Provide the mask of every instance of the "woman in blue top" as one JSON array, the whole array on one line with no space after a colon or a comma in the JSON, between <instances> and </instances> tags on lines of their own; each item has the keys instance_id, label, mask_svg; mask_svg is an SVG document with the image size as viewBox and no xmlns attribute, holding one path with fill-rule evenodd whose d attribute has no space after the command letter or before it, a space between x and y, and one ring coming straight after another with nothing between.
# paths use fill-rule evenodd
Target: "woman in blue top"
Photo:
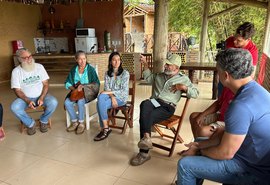
<instances>
[{"instance_id":1,"label":"woman in blue top","mask_svg":"<svg viewBox=\"0 0 270 185\"><path fill-rule=\"evenodd\" d=\"M111 130L108 125L108 112L107 114L108 109L113 108L120 106L123 106L126 102L128 98L129 88L129 72L123 69L122 67L122 63L119 52L113 52L109 57L108 71L105 73L104 86L104 91L100 93L99 97L98 95L97 110L99 115L101 131L100 132L94 139L94 141L99 141L104 139L108 137L108 136L111 132Z\"/></svg>"},{"instance_id":2,"label":"woman in blue top","mask_svg":"<svg viewBox=\"0 0 270 185\"><path fill-rule=\"evenodd\" d=\"M75 58L77 63L71 70L66 80L65 85L66 89L71 89L69 90L74 91L76 88L79 92L81 91L86 88L87 85L93 83L100 84L97 74L95 70L91 65L87 63L86 55L84 51L79 51L75 54ZM84 105L89 102L88 101L86 95L84 98L74 101L71 100L69 96L68 95L64 102L65 106L65 107L69 114L72 122L71 126L67 128L67 132L76 131L76 134L81 134L83 133L85 128L84 121L85 110ZM78 115L77 115L75 110L74 103L77 103L78 109ZM80 85L76 86L80 81ZM84 94L85 94L85 90L84 90Z\"/></svg>"}]
</instances>

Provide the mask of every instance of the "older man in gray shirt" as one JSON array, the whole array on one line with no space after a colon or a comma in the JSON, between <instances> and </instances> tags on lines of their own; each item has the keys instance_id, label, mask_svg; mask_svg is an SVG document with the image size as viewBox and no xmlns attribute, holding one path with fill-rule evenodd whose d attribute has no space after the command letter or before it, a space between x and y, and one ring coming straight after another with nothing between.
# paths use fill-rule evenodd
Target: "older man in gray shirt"
<instances>
[{"instance_id":1,"label":"older man in gray shirt","mask_svg":"<svg viewBox=\"0 0 270 185\"><path fill-rule=\"evenodd\" d=\"M136 156L131 159L130 164L134 166L137 166L142 164L152 157L148 154L150 148L152 150L151 133L151 126L156 123L167 119L173 115L177 104L180 100L182 92L186 93L188 98L197 98L199 93L196 87L194 87L189 78L179 72L181 64L181 57L175 54L171 54L164 62L164 72L155 74L152 74L148 67L145 57L141 56L141 61L144 65L145 69L143 73L144 79L149 83L153 83L153 93L150 99L144 100L140 105L140 117L139 121L140 125L140 137L141 139L138 144L140 151Z\"/></svg>"}]
</instances>

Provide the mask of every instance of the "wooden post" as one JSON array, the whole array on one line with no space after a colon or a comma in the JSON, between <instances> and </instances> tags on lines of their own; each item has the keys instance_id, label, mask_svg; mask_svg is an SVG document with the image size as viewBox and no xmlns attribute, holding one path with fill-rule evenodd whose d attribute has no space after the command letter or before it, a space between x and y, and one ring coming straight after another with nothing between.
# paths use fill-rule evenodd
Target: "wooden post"
<instances>
[{"instance_id":1,"label":"wooden post","mask_svg":"<svg viewBox=\"0 0 270 185\"><path fill-rule=\"evenodd\" d=\"M205 58L206 45L207 37L208 20L209 11L210 7L210 3L209 0L204 0L204 8L202 24L202 28L200 40L200 62L204 62Z\"/></svg>"},{"instance_id":2,"label":"wooden post","mask_svg":"<svg viewBox=\"0 0 270 185\"><path fill-rule=\"evenodd\" d=\"M268 50L269 52L269 47L270 31L270 3L268 2L267 14L266 18L265 29L264 39L263 46L263 52L266 53L267 53Z\"/></svg>"},{"instance_id":3,"label":"wooden post","mask_svg":"<svg viewBox=\"0 0 270 185\"><path fill-rule=\"evenodd\" d=\"M162 59L166 58L167 52L168 32L168 8L169 4L168 0L156 0L155 3L155 8L154 27L154 39L153 58L153 71L155 72L159 72L163 71L163 64Z\"/></svg>"}]
</instances>

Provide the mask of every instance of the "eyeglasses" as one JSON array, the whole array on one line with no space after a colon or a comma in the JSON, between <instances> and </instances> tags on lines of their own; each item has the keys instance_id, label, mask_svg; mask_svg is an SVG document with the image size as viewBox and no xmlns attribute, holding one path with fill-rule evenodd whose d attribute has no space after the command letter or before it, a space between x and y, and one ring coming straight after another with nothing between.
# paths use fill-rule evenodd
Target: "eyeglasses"
<instances>
[{"instance_id":1,"label":"eyeglasses","mask_svg":"<svg viewBox=\"0 0 270 185\"><path fill-rule=\"evenodd\" d=\"M32 55L31 55L24 57L19 57L24 60L28 60L32 58Z\"/></svg>"}]
</instances>

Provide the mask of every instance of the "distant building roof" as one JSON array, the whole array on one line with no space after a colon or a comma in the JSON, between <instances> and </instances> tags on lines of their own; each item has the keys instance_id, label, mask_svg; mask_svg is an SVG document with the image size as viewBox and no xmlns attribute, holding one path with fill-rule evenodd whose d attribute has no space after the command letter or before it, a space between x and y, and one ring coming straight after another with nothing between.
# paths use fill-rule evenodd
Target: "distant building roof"
<instances>
[{"instance_id":1,"label":"distant building roof","mask_svg":"<svg viewBox=\"0 0 270 185\"><path fill-rule=\"evenodd\" d=\"M124 15L125 17L136 16L148 14L154 14L154 5L144 4L136 4L130 3L126 5L124 9Z\"/></svg>"}]
</instances>

